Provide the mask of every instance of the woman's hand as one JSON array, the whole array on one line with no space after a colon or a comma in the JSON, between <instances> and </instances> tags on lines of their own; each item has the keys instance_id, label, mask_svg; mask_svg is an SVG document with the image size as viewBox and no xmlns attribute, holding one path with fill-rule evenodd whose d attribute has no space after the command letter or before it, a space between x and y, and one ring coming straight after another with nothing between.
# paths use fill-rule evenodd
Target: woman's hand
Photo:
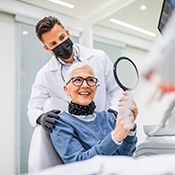
<instances>
[{"instance_id":1,"label":"woman's hand","mask_svg":"<svg viewBox=\"0 0 175 175\"><path fill-rule=\"evenodd\" d=\"M128 115L126 118L125 113L121 112L118 113L116 122L116 126L113 132L113 135L114 137L117 142L121 142L122 140L126 138L126 137L130 131L131 130L133 129L135 125L134 123L134 119L133 112L130 110L126 111L128 112L127 115Z\"/></svg>"},{"instance_id":2,"label":"woman's hand","mask_svg":"<svg viewBox=\"0 0 175 175\"><path fill-rule=\"evenodd\" d=\"M132 97L129 93L130 92L126 91L122 93L124 94L123 95L119 100L119 107L121 108L117 116L116 125L116 126L113 132L113 135L116 141L121 142L128 134L131 130L134 130L135 125L134 121L135 121L138 114L138 110L137 106Z\"/></svg>"}]
</instances>

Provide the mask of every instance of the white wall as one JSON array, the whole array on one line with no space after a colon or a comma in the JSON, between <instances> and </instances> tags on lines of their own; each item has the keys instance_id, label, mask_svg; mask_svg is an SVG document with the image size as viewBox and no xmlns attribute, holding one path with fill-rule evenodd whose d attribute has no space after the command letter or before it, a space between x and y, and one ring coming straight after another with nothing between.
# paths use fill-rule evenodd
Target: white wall
<instances>
[{"instance_id":1,"label":"white wall","mask_svg":"<svg viewBox=\"0 0 175 175\"><path fill-rule=\"evenodd\" d=\"M14 151L15 147L14 142L14 135L15 129L14 131L15 119L15 65L15 27L14 16L0 12L0 49L1 53L0 60L0 78L1 82L0 89L0 95L1 99L0 106L1 111L0 124L0 174L3 175L13 175L14 173Z\"/></svg>"}]
</instances>

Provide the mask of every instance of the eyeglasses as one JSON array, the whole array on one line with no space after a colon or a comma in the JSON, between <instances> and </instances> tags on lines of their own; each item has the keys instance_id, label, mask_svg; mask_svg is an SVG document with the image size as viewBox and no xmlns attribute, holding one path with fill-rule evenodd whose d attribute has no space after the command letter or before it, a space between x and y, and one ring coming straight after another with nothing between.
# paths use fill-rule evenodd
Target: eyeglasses
<instances>
[{"instance_id":1,"label":"eyeglasses","mask_svg":"<svg viewBox=\"0 0 175 175\"><path fill-rule=\"evenodd\" d=\"M84 82L85 80L87 84L87 85L91 87L95 86L97 84L98 80L98 79L94 77L90 77L84 78L79 76L77 77L72 77L66 84L66 85L70 83L71 80L73 84L73 85L77 86L81 86Z\"/></svg>"}]
</instances>

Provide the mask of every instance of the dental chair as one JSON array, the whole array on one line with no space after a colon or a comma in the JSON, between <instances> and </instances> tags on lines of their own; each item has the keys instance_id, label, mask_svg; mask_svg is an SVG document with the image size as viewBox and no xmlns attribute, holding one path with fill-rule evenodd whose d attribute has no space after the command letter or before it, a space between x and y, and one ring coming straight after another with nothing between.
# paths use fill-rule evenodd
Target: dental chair
<instances>
[{"instance_id":1,"label":"dental chair","mask_svg":"<svg viewBox=\"0 0 175 175\"><path fill-rule=\"evenodd\" d=\"M38 125L34 130L32 136L31 142L30 145L28 161L28 169L29 173L34 173L50 167L62 164L62 161L60 157L56 151L55 150L51 142L49 132L48 132L40 125ZM49 98L45 103L43 108L45 112L49 111L53 109L58 109L62 111L67 110L68 106L68 103L60 99L56 98Z\"/></svg>"}]
</instances>

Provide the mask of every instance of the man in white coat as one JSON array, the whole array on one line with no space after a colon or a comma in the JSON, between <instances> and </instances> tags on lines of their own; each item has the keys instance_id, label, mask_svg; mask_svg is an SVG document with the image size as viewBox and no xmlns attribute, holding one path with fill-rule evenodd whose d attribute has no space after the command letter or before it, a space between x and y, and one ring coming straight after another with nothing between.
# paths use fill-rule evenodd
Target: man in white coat
<instances>
[{"instance_id":1,"label":"man in white coat","mask_svg":"<svg viewBox=\"0 0 175 175\"><path fill-rule=\"evenodd\" d=\"M114 79L112 71L113 67L112 63L108 57L103 51L99 50L86 48L77 44L73 44L70 38L70 34L68 30L66 30L59 20L54 17L50 16L42 19L37 23L36 28L36 33L38 38L44 45L44 49L50 52L53 56L48 63L41 68L38 72L34 83L32 89L31 96L28 103L28 117L30 122L34 128L38 124L42 125L45 129L51 132L55 122L54 118L58 117L59 110L55 110L44 113L43 108L44 104L48 98L59 98L66 101L66 102L70 102L70 98L65 94L63 89L64 81L64 77L67 70L71 65L77 62L84 62L89 64L94 70L95 74L99 81L99 88L94 100L97 106L97 111L101 111L109 109L116 113L118 110L118 100L121 96L123 91L117 84ZM137 108L135 104L135 113L137 116Z\"/></svg>"}]
</instances>

